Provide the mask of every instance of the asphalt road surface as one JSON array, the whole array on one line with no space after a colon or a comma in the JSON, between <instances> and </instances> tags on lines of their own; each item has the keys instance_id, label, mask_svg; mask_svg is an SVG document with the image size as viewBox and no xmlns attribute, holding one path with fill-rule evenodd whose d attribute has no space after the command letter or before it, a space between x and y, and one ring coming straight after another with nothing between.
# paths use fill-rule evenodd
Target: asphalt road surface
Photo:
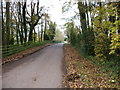
<instances>
[{"instance_id":1,"label":"asphalt road surface","mask_svg":"<svg viewBox=\"0 0 120 90\"><path fill-rule=\"evenodd\" d=\"M64 63L63 57L64 59L63 50L63 44L59 43L59 44L52 45L45 48L39 51L25 57L17 61L3 65L2 70L3 75L2 80L2 87L5 88L62 88L62 82L64 71L64 66L63 61Z\"/></svg>"}]
</instances>

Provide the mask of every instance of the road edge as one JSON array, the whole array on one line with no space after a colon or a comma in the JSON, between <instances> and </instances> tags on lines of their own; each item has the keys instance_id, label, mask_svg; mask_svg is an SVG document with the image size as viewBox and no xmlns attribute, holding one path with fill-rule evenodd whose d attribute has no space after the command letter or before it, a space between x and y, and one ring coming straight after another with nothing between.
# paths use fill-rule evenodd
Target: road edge
<instances>
[{"instance_id":1,"label":"road edge","mask_svg":"<svg viewBox=\"0 0 120 90\"><path fill-rule=\"evenodd\" d=\"M22 51L7 57L2 59L2 63L0 65L4 65L4 64L13 62L23 58L24 57L25 57L34 53L44 48L55 44L51 43L50 44L46 44L41 46L35 47ZM24 53L26 51L28 50L28 52L29 53ZM16 57L15 57L17 54L20 56ZM24 54L19 55L20 53L22 53ZM30 50L32 51L30 53L29 50ZM33 49L35 48L35 50L32 50Z\"/></svg>"}]
</instances>

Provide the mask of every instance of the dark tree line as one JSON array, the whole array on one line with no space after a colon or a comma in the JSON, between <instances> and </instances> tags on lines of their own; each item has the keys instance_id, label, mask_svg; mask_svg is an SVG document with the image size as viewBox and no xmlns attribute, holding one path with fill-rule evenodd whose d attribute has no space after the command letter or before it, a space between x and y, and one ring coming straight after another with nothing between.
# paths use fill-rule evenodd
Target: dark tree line
<instances>
[{"instance_id":1,"label":"dark tree line","mask_svg":"<svg viewBox=\"0 0 120 90\"><path fill-rule=\"evenodd\" d=\"M113 57L118 58L120 58L120 8L120 2L89 2L85 1L83 2L77 2L79 13L76 13L76 17L79 17L80 25L81 26L76 26L75 23L76 23L74 20L75 18L72 19L72 21L68 22L65 24L67 31L68 40L72 45L78 47L76 48L80 48L81 53L83 53L83 55L90 56L95 56L97 60L103 61L113 59ZM70 5L68 2L68 7L69 9ZM72 8L72 5L71 6Z\"/></svg>"},{"instance_id":2,"label":"dark tree line","mask_svg":"<svg viewBox=\"0 0 120 90\"><path fill-rule=\"evenodd\" d=\"M46 8L44 6L40 6L39 1L39 0L36 1L38 2L32 2L28 3L27 0L25 0L22 2L7 2L4 0L1 1L1 5L2 23L2 43L3 47L5 45L22 44L29 42L34 42L46 40L53 40L53 39L55 35L56 25L55 23L51 21L49 16L46 12ZM54 33L49 35L48 34L52 32ZM51 28L52 27L54 28ZM48 37L50 38L47 38Z\"/></svg>"}]
</instances>

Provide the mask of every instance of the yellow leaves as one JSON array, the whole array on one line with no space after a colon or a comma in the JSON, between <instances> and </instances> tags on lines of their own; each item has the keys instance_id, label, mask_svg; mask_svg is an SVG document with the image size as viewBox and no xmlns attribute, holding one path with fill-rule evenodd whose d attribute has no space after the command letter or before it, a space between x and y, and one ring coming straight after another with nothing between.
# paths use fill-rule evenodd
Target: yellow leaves
<instances>
[{"instance_id":1,"label":"yellow leaves","mask_svg":"<svg viewBox=\"0 0 120 90\"><path fill-rule=\"evenodd\" d=\"M108 53L110 54L114 54L115 52L115 50L112 50Z\"/></svg>"},{"instance_id":2,"label":"yellow leaves","mask_svg":"<svg viewBox=\"0 0 120 90\"><path fill-rule=\"evenodd\" d=\"M117 20L113 23L116 25L120 25L120 20Z\"/></svg>"},{"instance_id":3,"label":"yellow leaves","mask_svg":"<svg viewBox=\"0 0 120 90\"><path fill-rule=\"evenodd\" d=\"M95 36L95 49L94 47L95 54L97 59L102 61L106 60L106 58L105 53L108 48L109 44L108 45L109 37L108 39L106 34L102 32L102 29L99 29L99 33Z\"/></svg>"},{"instance_id":4,"label":"yellow leaves","mask_svg":"<svg viewBox=\"0 0 120 90\"><path fill-rule=\"evenodd\" d=\"M100 22L99 20L94 20L93 24L97 27L99 27L101 23ZM95 17L95 19L96 19L96 18Z\"/></svg>"},{"instance_id":5,"label":"yellow leaves","mask_svg":"<svg viewBox=\"0 0 120 90\"><path fill-rule=\"evenodd\" d=\"M109 54L115 54L117 52L114 52L118 49L120 49L120 34L116 33L113 33L111 36L112 38L110 46L111 52L110 50Z\"/></svg>"},{"instance_id":6,"label":"yellow leaves","mask_svg":"<svg viewBox=\"0 0 120 90\"><path fill-rule=\"evenodd\" d=\"M115 32L112 36L112 42L116 41L120 41L120 34L116 33Z\"/></svg>"},{"instance_id":7,"label":"yellow leaves","mask_svg":"<svg viewBox=\"0 0 120 90\"><path fill-rule=\"evenodd\" d=\"M110 30L112 26L112 23L109 21L103 21L102 24L102 28L108 28Z\"/></svg>"},{"instance_id":8,"label":"yellow leaves","mask_svg":"<svg viewBox=\"0 0 120 90\"><path fill-rule=\"evenodd\" d=\"M106 73L101 72L98 66L93 65L89 60L84 59L80 57L78 57L79 54L73 48L67 45L64 45L65 59L67 67L68 68L70 69L67 69L67 75L65 75L65 80L67 81L65 81L68 85L69 83L70 88L94 88L98 87L103 88L116 88L117 83L115 82L117 81L111 78L109 78L105 75ZM100 56L102 57L102 53Z\"/></svg>"}]
</instances>

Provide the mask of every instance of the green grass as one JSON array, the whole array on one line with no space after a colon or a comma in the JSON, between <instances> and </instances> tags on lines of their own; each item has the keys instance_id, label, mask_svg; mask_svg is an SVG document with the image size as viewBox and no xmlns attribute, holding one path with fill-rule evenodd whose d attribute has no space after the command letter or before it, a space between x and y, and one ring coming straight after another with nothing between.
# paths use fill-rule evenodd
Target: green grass
<instances>
[{"instance_id":1,"label":"green grass","mask_svg":"<svg viewBox=\"0 0 120 90\"><path fill-rule=\"evenodd\" d=\"M96 59L95 57L91 56L90 56L85 57L89 60L91 60L93 64L98 65L100 67L100 71L102 71L102 72L107 74L105 75L107 75L113 79L118 78L119 75L120 77L120 71L119 73L120 69L120 62L118 58L111 58L111 60L107 60L102 62L101 61Z\"/></svg>"},{"instance_id":2,"label":"green grass","mask_svg":"<svg viewBox=\"0 0 120 90\"><path fill-rule=\"evenodd\" d=\"M63 43L60 41L53 40L50 42L55 43Z\"/></svg>"},{"instance_id":3,"label":"green grass","mask_svg":"<svg viewBox=\"0 0 120 90\"><path fill-rule=\"evenodd\" d=\"M22 45L18 44L6 46L2 46L2 50L1 48L2 53L1 52L0 54L2 54L2 55L3 58L9 56L18 52L23 51L30 48L39 46L44 45L48 43L60 43L60 41L43 41L41 42L30 42Z\"/></svg>"},{"instance_id":4,"label":"green grass","mask_svg":"<svg viewBox=\"0 0 120 90\"><path fill-rule=\"evenodd\" d=\"M71 47L73 47L79 52L81 57L86 58L88 60L89 60L95 65L99 66L100 71L101 71L107 75L109 77L114 80L114 79L118 79L120 76L120 71L119 73L120 69L120 57L112 57L108 60L103 61L99 60L96 59L95 56L89 56L85 54L84 49L83 47L73 46Z\"/></svg>"}]
</instances>

